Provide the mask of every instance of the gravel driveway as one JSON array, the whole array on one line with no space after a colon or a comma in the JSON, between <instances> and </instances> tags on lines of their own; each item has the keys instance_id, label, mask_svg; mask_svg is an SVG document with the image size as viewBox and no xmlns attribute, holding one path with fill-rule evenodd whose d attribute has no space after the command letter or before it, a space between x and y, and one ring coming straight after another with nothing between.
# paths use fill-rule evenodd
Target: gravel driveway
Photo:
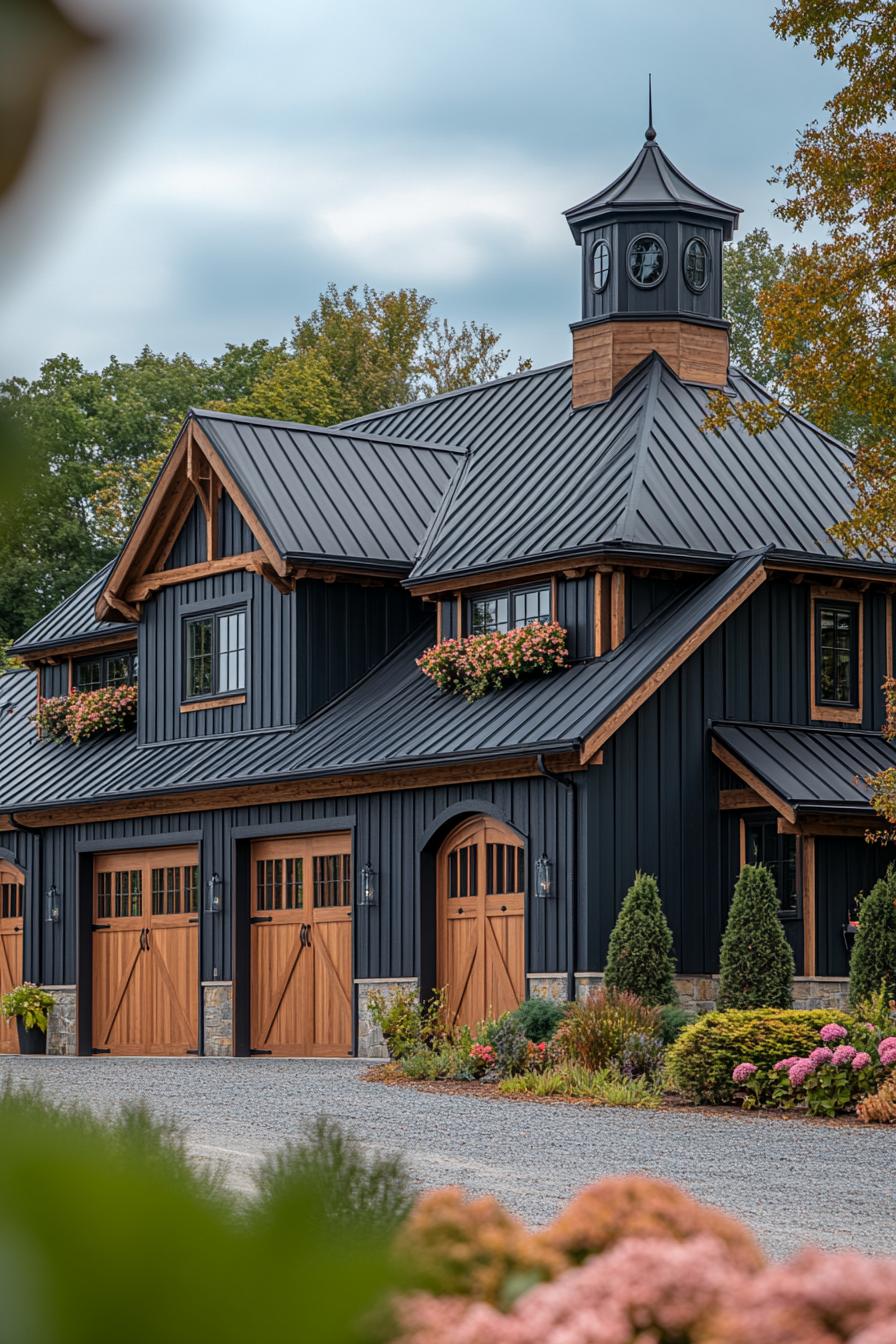
<instances>
[{"instance_id":1,"label":"gravel driveway","mask_svg":"<svg viewBox=\"0 0 896 1344\"><path fill-rule=\"evenodd\" d=\"M431 1094L361 1081L367 1064L353 1060L141 1059L13 1058L0 1063L0 1074L23 1083L39 1082L53 1100L76 1100L100 1109L144 1096L161 1113L176 1115L188 1130L191 1147L201 1160L226 1160L234 1187L250 1190L253 1167L262 1153L302 1134L321 1111L338 1119L367 1144L404 1154L419 1187L459 1183L474 1193L493 1193L531 1224L547 1222L580 1186L605 1174L639 1170L672 1179L699 1197L738 1215L752 1227L770 1253L781 1256L807 1243L896 1254L893 1184L894 1135L890 1130L827 1126L767 1118L590 1108Z\"/></svg>"}]
</instances>

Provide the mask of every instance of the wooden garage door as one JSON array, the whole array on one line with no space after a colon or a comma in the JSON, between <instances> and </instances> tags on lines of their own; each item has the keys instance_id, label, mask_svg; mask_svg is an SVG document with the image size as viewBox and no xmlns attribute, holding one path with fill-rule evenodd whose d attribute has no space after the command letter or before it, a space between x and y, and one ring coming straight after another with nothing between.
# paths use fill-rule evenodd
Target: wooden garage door
<instances>
[{"instance_id":1,"label":"wooden garage door","mask_svg":"<svg viewBox=\"0 0 896 1344\"><path fill-rule=\"evenodd\" d=\"M195 846L102 855L95 860L93 943L93 1049L100 1053L176 1055L198 1050L198 940L199 906L198 856Z\"/></svg>"},{"instance_id":2,"label":"wooden garage door","mask_svg":"<svg viewBox=\"0 0 896 1344\"><path fill-rule=\"evenodd\" d=\"M251 966L251 1047L253 1052L289 1056L337 1056L351 1053L352 938L351 933L352 881L351 836L335 834L257 842L252 849Z\"/></svg>"},{"instance_id":3,"label":"wooden garage door","mask_svg":"<svg viewBox=\"0 0 896 1344\"><path fill-rule=\"evenodd\" d=\"M437 905L438 933L437 956L437 983L447 989L450 1021L474 1027L486 1017L495 1017L518 1006L525 993L524 954L525 850L517 835L499 823L482 817L464 823L447 838L439 853Z\"/></svg>"},{"instance_id":4,"label":"wooden garage door","mask_svg":"<svg viewBox=\"0 0 896 1344\"><path fill-rule=\"evenodd\" d=\"M22 981L24 875L16 866L0 860L0 994L6 993ZM15 1018L0 1017L0 1053L17 1053L18 1047Z\"/></svg>"}]
</instances>

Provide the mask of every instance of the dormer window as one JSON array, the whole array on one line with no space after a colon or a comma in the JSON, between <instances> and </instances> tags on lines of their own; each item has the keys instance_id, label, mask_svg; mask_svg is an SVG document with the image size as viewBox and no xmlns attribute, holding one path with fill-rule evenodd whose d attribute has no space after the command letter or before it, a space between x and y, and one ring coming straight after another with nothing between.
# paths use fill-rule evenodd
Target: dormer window
<instances>
[{"instance_id":1,"label":"dormer window","mask_svg":"<svg viewBox=\"0 0 896 1344\"><path fill-rule=\"evenodd\" d=\"M609 278L610 268L610 248L605 239L599 239L595 244L592 251L592 284L595 291L600 293L606 286Z\"/></svg>"},{"instance_id":2,"label":"dormer window","mask_svg":"<svg viewBox=\"0 0 896 1344\"><path fill-rule=\"evenodd\" d=\"M137 673L137 658L135 654L127 652L117 652L80 660L73 667L73 689L82 692L135 683Z\"/></svg>"},{"instance_id":3,"label":"dormer window","mask_svg":"<svg viewBox=\"0 0 896 1344\"><path fill-rule=\"evenodd\" d=\"M246 681L246 612L244 608L187 619L185 623L185 663L184 696L186 700L226 694L245 690Z\"/></svg>"},{"instance_id":4,"label":"dormer window","mask_svg":"<svg viewBox=\"0 0 896 1344\"><path fill-rule=\"evenodd\" d=\"M552 618L551 587L542 587L509 590L472 601L470 608L470 627L473 634L504 632L538 622L548 623Z\"/></svg>"},{"instance_id":5,"label":"dormer window","mask_svg":"<svg viewBox=\"0 0 896 1344\"><path fill-rule=\"evenodd\" d=\"M698 293L704 290L709 280L710 270L710 255L708 247L702 239L694 237L686 245L683 255L683 267L686 283L691 290Z\"/></svg>"},{"instance_id":6,"label":"dormer window","mask_svg":"<svg viewBox=\"0 0 896 1344\"><path fill-rule=\"evenodd\" d=\"M666 248L662 240L654 234L644 234L633 240L628 249L628 266L630 275L635 284L644 288L653 287L662 280L666 269Z\"/></svg>"}]
</instances>

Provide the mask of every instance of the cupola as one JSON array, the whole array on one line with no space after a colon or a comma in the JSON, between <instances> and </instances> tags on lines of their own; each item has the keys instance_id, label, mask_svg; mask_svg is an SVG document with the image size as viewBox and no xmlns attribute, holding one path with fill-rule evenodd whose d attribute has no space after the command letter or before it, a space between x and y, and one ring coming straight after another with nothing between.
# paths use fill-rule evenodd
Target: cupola
<instances>
[{"instance_id":1,"label":"cupola","mask_svg":"<svg viewBox=\"0 0 896 1344\"><path fill-rule=\"evenodd\" d=\"M608 401L620 380L649 353L657 351L683 381L723 388L728 376L729 324L722 318L722 247L736 229L741 209L709 195L686 178L659 147L653 125L651 97L645 144L631 166L606 188L564 213L582 255L582 317L573 326L573 407Z\"/></svg>"}]
</instances>

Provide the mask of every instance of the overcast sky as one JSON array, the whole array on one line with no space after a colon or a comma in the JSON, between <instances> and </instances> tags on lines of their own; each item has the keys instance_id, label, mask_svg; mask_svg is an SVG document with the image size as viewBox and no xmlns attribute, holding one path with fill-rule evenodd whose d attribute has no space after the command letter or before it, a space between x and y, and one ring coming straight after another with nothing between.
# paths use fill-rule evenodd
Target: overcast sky
<instances>
[{"instance_id":1,"label":"overcast sky","mask_svg":"<svg viewBox=\"0 0 896 1344\"><path fill-rule=\"evenodd\" d=\"M647 70L653 71L657 139L679 168L711 193L744 206L743 230L767 224L779 238L789 235L771 219L770 169L790 156L797 129L819 113L837 78L814 63L810 51L775 40L767 23L773 0L628 0L248 0L68 0L69 9L116 26L118 55L70 84L57 99L35 163L0 222L0 376L35 373L44 358L63 350L96 367L113 354L129 359L143 346L208 358L230 342L282 337L328 282L415 287L435 297L450 321L475 318L497 327L513 351L546 363L567 357L578 300L578 256L560 212L609 182L632 160L644 140Z\"/></svg>"}]
</instances>

